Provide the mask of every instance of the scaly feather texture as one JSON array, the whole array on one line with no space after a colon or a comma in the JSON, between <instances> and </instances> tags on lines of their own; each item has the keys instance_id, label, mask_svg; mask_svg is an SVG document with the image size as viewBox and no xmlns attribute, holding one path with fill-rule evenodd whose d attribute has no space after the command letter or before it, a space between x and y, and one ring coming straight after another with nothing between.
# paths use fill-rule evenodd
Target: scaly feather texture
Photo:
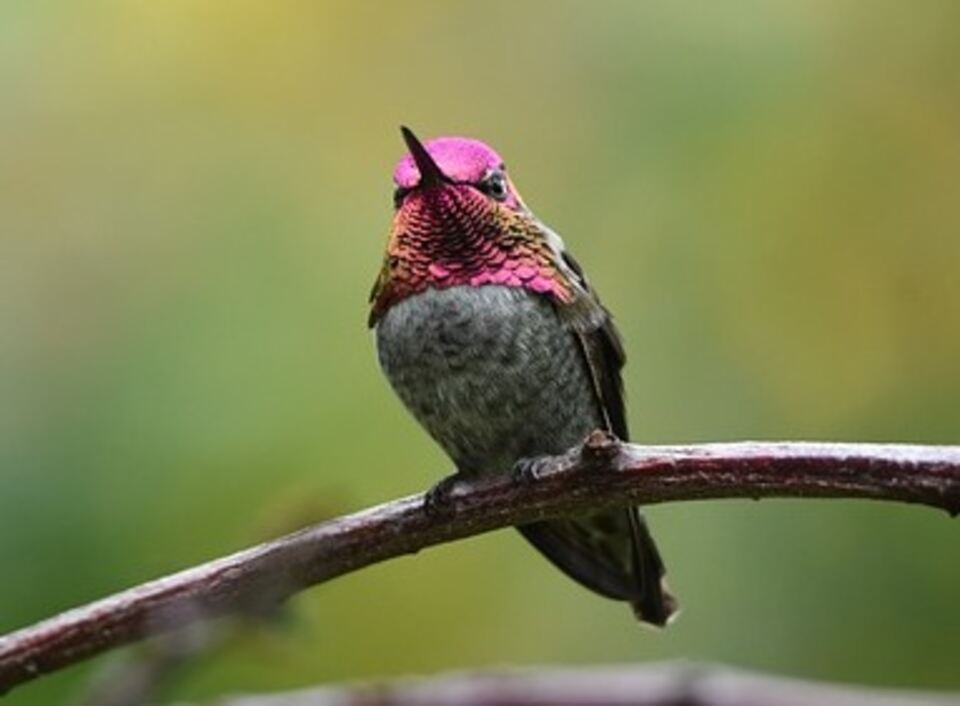
<instances>
[{"instance_id":1,"label":"scaly feather texture","mask_svg":"<svg viewBox=\"0 0 960 706\"><path fill-rule=\"evenodd\" d=\"M371 294L370 326L375 326L380 364L401 400L456 464L459 474L509 473L520 460L563 452L598 427L628 439L620 371L626 358L611 318L559 237L529 211L506 173L500 156L483 143L463 138L442 138L422 144L407 130L403 131L411 152L400 161L394 174L397 206L383 265ZM631 509L526 525L517 529L553 563L581 584L602 595L630 603L639 619L663 626L677 607L664 583L664 565L639 511Z\"/></svg>"},{"instance_id":2,"label":"scaly feather texture","mask_svg":"<svg viewBox=\"0 0 960 706\"><path fill-rule=\"evenodd\" d=\"M536 293L549 295L562 304L573 301L572 285L563 275L552 251L534 222L508 207L490 199L469 185L455 183L447 188L407 194L393 224L383 265L373 292L372 325L393 303L432 287L440 289L464 285L476 287L491 284L524 288Z\"/></svg>"}]
</instances>

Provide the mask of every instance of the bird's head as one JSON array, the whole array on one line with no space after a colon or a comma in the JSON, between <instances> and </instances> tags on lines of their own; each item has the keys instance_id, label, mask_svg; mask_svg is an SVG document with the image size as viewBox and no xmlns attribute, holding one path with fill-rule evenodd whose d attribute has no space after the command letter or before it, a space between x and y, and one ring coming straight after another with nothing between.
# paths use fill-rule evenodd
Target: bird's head
<instances>
[{"instance_id":1,"label":"bird's head","mask_svg":"<svg viewBox=\"0 0 960 706\"><path fill-rule=\"evenodd\" d=\"M411 203L429 196L447 201L442 195L449 196L451 192L487 202L489 207L498 204L516 211L526 210L522 200L507 174L503 160L497 152L481 141L463 137L439 137L422 144L410 129L403 127L401 131L409 151L399 162L394 170L395 204L398 210L404 209L410 196Z\"/></svg>"},{"instance_id":2,"label":"bird's head","mask_svg":"<svg viewBox=\"0 0 960 706\"><path fill-rule=\"evenodd\" d=\"M393 303L430 287L475 286L496 285L520 287L564 301L570 299L570 286L561 273L557 240L529 211L506 172L501 156L484 142L463 137L442 137L422 142L406 127L400 129L409 151L394 168L394 216L384 263L371 295L373 305L371 324Z\"/></svg>"}]
</instances>

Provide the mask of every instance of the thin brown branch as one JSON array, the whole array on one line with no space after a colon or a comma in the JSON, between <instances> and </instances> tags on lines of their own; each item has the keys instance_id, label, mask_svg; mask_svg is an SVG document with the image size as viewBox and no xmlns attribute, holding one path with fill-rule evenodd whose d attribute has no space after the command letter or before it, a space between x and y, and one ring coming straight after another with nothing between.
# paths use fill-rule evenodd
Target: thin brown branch
<instances>
[{"instance_id":1,"label":"thin brown branch","mask_svg":"<svg viewBox=\"0 0 960 706\"><path fill-rule=\"evenodd\" d=\"M700 706L958 706L960 693L919 692L856 687L757 675L723 666L680 662L631 666L567 669L545 669L453 674L424 680L410 680L343 687L314 688L285 693L239 696L218 700L216 706L530 706Z\"/></svg>"},{"instance_id":2,"label":"thin brown branch","mask_svg":"<svg viewBox=\"0 0 960 706\"><path fill-rule=\"evenodd\" d=\"M226 614L267 609L303 589L384 560L487 531L547 518L593 511L610 506L714 498L803 497L862 498L920 504L957 514L960 510L960 447L853 444L786 443L742 443L668 447L623 445L597 432L580 448L545 462L538 482L519 484L508 478L486 479L456 488L447 513L426 512L421 494L342 517L128 590L68 612L0 638L0 693L24 682L124 644Z\"/></svg>"}]
</instances>

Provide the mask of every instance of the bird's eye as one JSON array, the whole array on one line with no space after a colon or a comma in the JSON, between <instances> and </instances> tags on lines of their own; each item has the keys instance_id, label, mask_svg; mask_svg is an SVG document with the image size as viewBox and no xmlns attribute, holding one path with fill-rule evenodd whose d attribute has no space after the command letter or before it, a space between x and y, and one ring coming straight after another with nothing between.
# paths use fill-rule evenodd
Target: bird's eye
<instances>
[{"instance_id":1,"label":"bird's eye","mask_svg":"<svg viewBox=\"0 0 960 706\"><path fill-rule=\"evenodd\" d=\"M405 197L409 191L409 189L402 187L397 187L394 192L393 198L394 202L394 208L399 209Z\"/></svg>"},{"instance_id":2,"label":"bird's eye","mask_svg":"<svg viewBox=\"0 0 960 706\"><path fill-rule=\"evenodd\" d=\"M481 190L493 198L498 201L504 201L508 195L508 190L507 181L503 172L497 171L492 171L485 177L481 183Z\"/></svg>"}]
</instances>

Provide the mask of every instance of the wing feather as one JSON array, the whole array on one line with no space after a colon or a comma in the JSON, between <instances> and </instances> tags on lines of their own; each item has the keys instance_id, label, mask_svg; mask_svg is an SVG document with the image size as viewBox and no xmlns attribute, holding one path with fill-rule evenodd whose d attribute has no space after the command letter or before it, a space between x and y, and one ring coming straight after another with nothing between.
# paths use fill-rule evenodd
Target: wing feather
<instances>
[{"instance_id":1,"label":"wing feather","mask_svg":"<svg viewBox=\"0 0 960 706\"><path fill-rule=\"evenodd\" d=\"M582 584L603 595L629 602L638 618L655 625L664 626L676 609L676 602L663 581L666 569L644 519L636 507L622 511L612 511L566 520L538 523L518 529L559 568ZM627 359L620 336L610 315L588 282L578 262L563 248L558 236L551 234L566 274L576 283L578 295L571 304L558 304L558 312L578 340L592 381L600 414L608 430L625 442L629 437L621 372Z\"/></svg>"}]
</instances>

